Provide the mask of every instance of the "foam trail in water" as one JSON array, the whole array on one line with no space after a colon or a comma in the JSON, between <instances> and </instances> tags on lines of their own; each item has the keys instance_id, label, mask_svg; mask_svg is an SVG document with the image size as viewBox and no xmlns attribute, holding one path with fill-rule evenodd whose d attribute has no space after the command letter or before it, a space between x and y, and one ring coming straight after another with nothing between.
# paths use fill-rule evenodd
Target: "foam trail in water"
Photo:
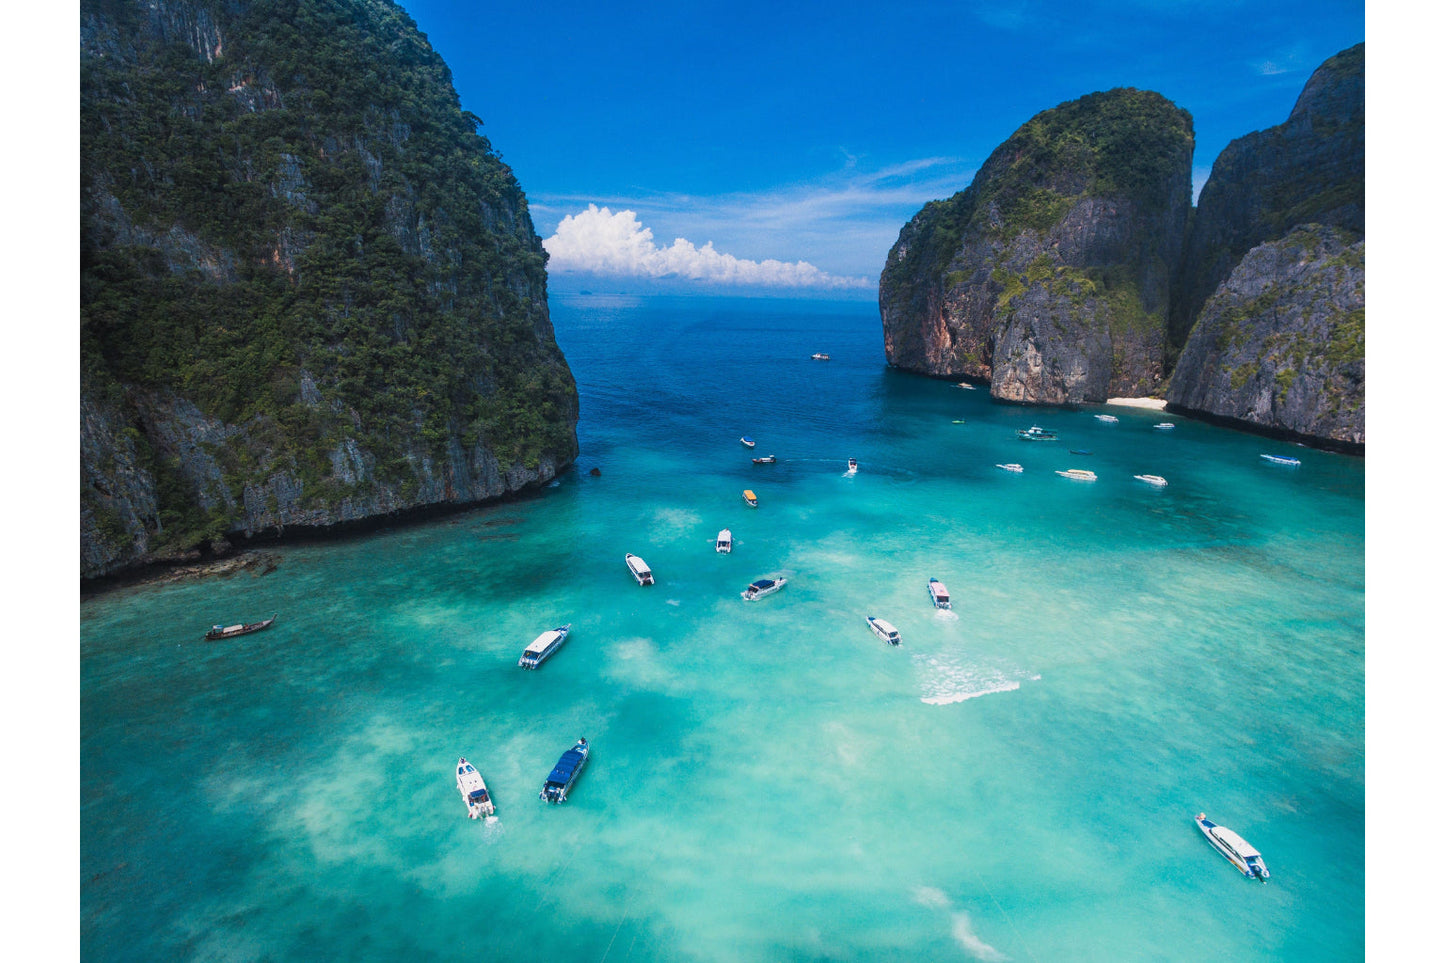
<instances>
[{"instance_id":1,"label":"foam trail in water","mask_svg":"<svg viewBox=\"0 0 1445 963\"><path fill-rule=\"evenodd\" d=\"M984 695L1017 690L1024 679L1036 680L1040 677L1036 674L1028 675L1017 667L1009 664L990 665L957 662L944 657L916 655L912 657L924 676L921 684L923 691L922 702L933 705L947 705Z\"/></svg>"},{"instance_id":2,"label":"foam trail in water","mask_svg":"<svg viewBox=\"0 0 1445 963\"><path fill-rule=\"evenodd\" d=\"M960 947L971 956L987 963L1000 963L1009 959L1007 955L982 940L974 930L969 916L964 910L954 910L947 895L935 887L919 886L914 889L914 901L926 907L948 913L951 924L951 934Z\"/></svg>"}]
</instances>

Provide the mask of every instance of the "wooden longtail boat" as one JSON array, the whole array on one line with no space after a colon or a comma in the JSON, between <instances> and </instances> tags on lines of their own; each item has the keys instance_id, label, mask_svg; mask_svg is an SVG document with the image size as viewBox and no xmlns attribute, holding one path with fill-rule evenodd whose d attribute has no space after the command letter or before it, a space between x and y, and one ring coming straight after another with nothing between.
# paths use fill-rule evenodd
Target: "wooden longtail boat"
<instances>
[{"instance_id":1,"label":"wooden longtail boat","mask_svg":"<svg viewBox=\"0 0 1445 963\"><path fill-rule=\"evenodd\" d=\"M211 641L227 639L248 634L269 628L276 619L278 614L274 613L269 619L251 623L239 624L228 626L215 625L205 634L205 640Z\"/></svg>"}]
</instances>

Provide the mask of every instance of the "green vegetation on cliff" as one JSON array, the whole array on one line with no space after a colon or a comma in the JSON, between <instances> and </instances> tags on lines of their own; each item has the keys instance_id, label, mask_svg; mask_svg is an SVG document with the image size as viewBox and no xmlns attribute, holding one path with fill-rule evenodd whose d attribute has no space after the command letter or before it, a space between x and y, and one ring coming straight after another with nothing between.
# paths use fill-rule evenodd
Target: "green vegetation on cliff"
<instances>
[{"instance_id":1,"label":"green vegetation on cliff","mask_svg":"<svg viewBox=\"0 0 1445 963\"><path fill-rule=\"evenodd\" d=\"M347 438L375 457L376 480L414 479L418 452L442 461L451 445L485 444L504 467L575 455L576 389L547 321L545 259L516 179L478 130L481 120L461 109L446 66L403 10L386 0L244 0L221 5L176 0L156 10L134 0L85 0L82 5L81 110L82 145L81 360L84 390L121 407L134 389L174 393L225 424L247 426L248 442L221 458L227 486L236 500L264 461L303 480L307 504L346 493L347 485L333 478L329 452ZM196 492L166 484L160 494L180 542L227 523L195 510Z\"/></svg>"}]
</instances>

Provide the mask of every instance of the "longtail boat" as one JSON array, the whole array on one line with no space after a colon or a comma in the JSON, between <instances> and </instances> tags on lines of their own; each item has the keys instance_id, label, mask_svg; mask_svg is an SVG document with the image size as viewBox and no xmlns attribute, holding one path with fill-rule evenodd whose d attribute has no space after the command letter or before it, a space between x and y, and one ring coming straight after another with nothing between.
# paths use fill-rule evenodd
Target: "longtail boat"
<instances>
[{"instance_id":1,"label":"longtail boat","mask_svg":"<svg viewBox=\"0 0 1445 963\"><path fill-rule=\"evenodd\" d=\"M251 623L238 624L229 626L215 625L205 634L205 640L212 641L232 638L260 631L269 628L276 619L278 614L274 613L269 619Z\"/></svg>"}]
</instances>

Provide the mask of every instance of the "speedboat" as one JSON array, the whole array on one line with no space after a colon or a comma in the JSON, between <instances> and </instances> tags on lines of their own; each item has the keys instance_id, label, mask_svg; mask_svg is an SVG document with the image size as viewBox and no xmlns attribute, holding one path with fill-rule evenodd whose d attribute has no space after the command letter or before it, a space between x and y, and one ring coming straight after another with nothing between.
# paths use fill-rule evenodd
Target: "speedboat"
<instances>
[{"instance_id":1,"label":"speedboat","mask_svg":"<svg viewBox=\"0 0 1445 963\"><path fill-rule=\"evenodd\" d=\"M830 360L830 356L826 353L819 352L815 353L811 356L813 360L821 360L825 361Z\"/></svg>"},{"instance_id":2,"label":"speedboat","mask_svg":"<svg viewBox=\"0 0 1445 963\"><path fill-rule=\"evenodd\" d=\"M1016 433L1019 439L1030 441L1050 441L1057 440L1057 435L1054 431L1044 429L1038 426L1033 426L1027 429L1019 429Z\"/></svg>"},{"instance_id":3,"label":"speedboat","mask_svg":"<svg viewBox=\"0 0 1445 963\"><path fill-rule=\"evenodd\" d=\"M757 508L758 502L756 494L751 490L745 490L742 497L749 506Z\"/></svg>"},{"instance_id":4,"label":"speedboat","mask_svg":"<svg viewBox=\"0 0 1445 963\"><path fill-rule=\"evenodd\" d=\"M957 383L956 387L967 390L974 390L975 386L971 384L964 382L966 383Z\"/></svg>"},{"instance_id":5,"label":"speedboat","mask_svg":"<svg viewBox=\"0 0 1445 963\"><path fill-rule=\"evenodd\" d=\"M966 419L953 419L952 422L954 424L966 424Z\"/></svg>"},{"instance_id":6,"label":"speedboat","mask_svg":"<svg viewBox=\"0 0 1445 963\"><path fill-rule=\"evenodd\" d=\"M1167 480L1161 476L1150 474L1137 474L1132 477L1138 480L1160 487L1167 486Z\"/></svg>"},{"instance_id":7,"label":"speedboat","mask_svg":"<svg viewBox=\"0 0 1445 963\"><path fill-rule=\"evenodd\" d=\"M775 455L770 455L752 459L753 464L771 464L776 463L777 459Z\"/></svg>"},{"instance_id":8,"label":"speedboat","mask_svg":"<svg viewBox=\"0 0 1445 963\"><path fill-rule=\"evenodd\" d=\"M470 818L475 819L493 815L495 811L495 806L479 772L464 757L459 759L457 766L457 786L467 806Z\"/></svg>"},{"instance_id":9,"label":"speedboat","mask_svg":"<svg viewBox=\"0 0 1445 963\"><path fill-rule=\"evenodd\" d=\"M765 578L753 581L741 595L744 600L754 600L777 592L787 584L787 578Z\"/></svg>"},{"instance_id":10,"label":"speedboat","mask_svg":"<svg viewBox=\"0 0 1445 963\"><path fill-rule=\"evenodd\" d=\"M936 609L951 609L951 601L946 587L937 578L930 578L928 584L929 597Z\"/></svg>"},{"instance_id":11,"label":"speedboat","mask_svg":"<svg viewBox=\"0 0 1445 963\"><path fill-rule=\"evenodd\" d=\"M716 541L716 552L720 553L729 554L732 549L732 532L728 529L723 529L718 533Z\"/></svg>"},{"instance_id":12,"label":"speedboat","mask_svg":"<svg viewBox=\"0 0 1445 963\"><path fill-rule=\"evenodd\" d=\"M1261 458L1272 463L1291 466L1298 466L1301 464L1300 459L1287 456L1281 456L1270 454L1260 454Z\"/></svg>"},{"instance_id":13,"label":"speedboat","mask_svg":"<svg viewBox=\"0 0 1445 963\"><path fill-rule=\"evenodd\" d=\"M1009 472L1018 473L1023 472L1023 467L1017 463L1010 463L1006 464L996 464L995 467Z\"/></svg>"},{"instance_id":14,"label":"speedboat","mask_svg":"<svg viewBox=\"0 0 1445 963\"><path fill-rule=\"evenodd\" d=\"M638 556L628 553L625 557L626 564L639 585L645 586L654 584L654 578L646 563Z\"/></svg>"},{"instance_id":15,"label":"speedboat","mask_svg":"<svg viewBox=\"0 0 1445 963\"><path fill-rule=\"evenodd\" d=\"M848 462L848 474L856 473L858 466L856 458L849 457Z\"/></svg>"},{"instance_id":16,"label":"speedboat","mask_svg":"<svg viewBox=\"0 0 1445 963\"><path fill-rule=\"evenodd\" d=\"M1093 416L1098 420L1105 423L1117 423L1119 419L1115 416L1107 414L1097 414Z\"/></svg>"},{"instance_id":17,"label":"speedboat","mask_svg":"<svg viewBox=\"0 0 1445 963\"><path fill-rule=\"evenodd\" d=\"M873 633L886 642L896 646L902 644L898 630L887 621L868 615L867 622Z\"/></svg>"},{"instance_id":18,"label":"speedboat","mask_svg":"<svg viewBox=\"0 0 1445 963\"><path fill-rule=\"evenodd\" d=\"M1173 430L1175 427L1175 423L1165 422L1154 424L1153 427L1156 430Z\"/></svg>"},{"instance_id":19,"label":"speedboat","mask_svg":"<svg viewBox=\"0 0 1445 963\"><path fill-rule=\"evenodd\" d=\"M1086 450L1070 449L1069 452L1071 454L1083 456L1088 456L1092 455L1092 450Z\"/></svg>"},{"instance_id":20,"label":"speedboat","mask_svg":"<svg viewBox=\"0 0 1445 963\"><path fill-rule=\"evenodd\" d=\"M544 632L528 645L520 659L518 665L526 669L535 669L560 648L570 632L571 625L569 624Z\"/></svg>"},{"instance_id":21,"label":"speedboat","mask_svg":"<svg viewBox=\"0 0 1445 963\"><path fill-rule=\"evenodd\" d=\"M570 791L586 764L590 751L586 738L580 738L574 746L563 753L549 775L538 798L554 803L565 802Z\"/></svg>"},{"instance_id":22,"label":"speedboat","mask_svg":"<svg viewBox=\"0 0 1445 963\"><path fill-rule=\"evenodd\" d=\"M1093 471L1074 468L1062 471L1056 471L1056 474L1062 477L1070 478L1079 480L1092 481L1096 480L1096 475Z\"/></svg>"},{"instance_id":23,"label":"speedboat","mask_svg":"<svg viewBox=\"0 0 1445 963\"><path fill-rule=\"evenodd\" d=\"M1236 833L1207 819L1206 814L1202 812L1195 817L1196 824L1213 847L1223 855L1245 875L1263 882L1271 876L1260 853Z\"/></svg>"},{"instance_id":24,"label":"speedboat","mask_svg":"<svg viewBox=\"0 0 1445 963\"><path fill-rule=\"evenodd\" d=\"M744 436L740 438L740 443L749 448L754 448L756 443L751 438Z\"/></svg>"}]
</instances>

